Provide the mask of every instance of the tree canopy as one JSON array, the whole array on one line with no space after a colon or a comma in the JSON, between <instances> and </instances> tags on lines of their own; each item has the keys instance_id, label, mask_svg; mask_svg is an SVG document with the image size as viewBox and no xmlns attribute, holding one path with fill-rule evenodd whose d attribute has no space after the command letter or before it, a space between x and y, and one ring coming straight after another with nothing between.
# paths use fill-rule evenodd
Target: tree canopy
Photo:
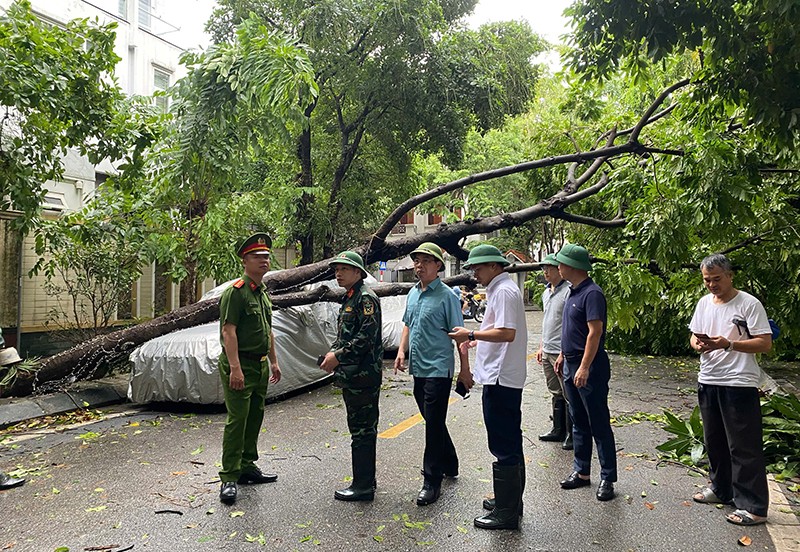
<instances>
[{"instance_id":1,"label":"tree canopy","mask_svg":"<svg viewBox=\"0 0 800 552\"><path fill-rule=\"evenodd\" d=\"M296 200L290 223L293 238L300 246L304 264L364 237L396 203L419 191L422 184L411 167L417 152L440 152L449 165L456 166L462 161L465 135L475 126L485 129L500 124L506 115L525 111L538 72L531 58L545 47L525 23L494 24L473 32L460 26L460 19L474 8L475 0L408 0L389 2L328 0L311 4L297 0L221 0L208 26L217 41L228 39L232 26L252 12L272 28L295 36L299 42L308 45L320 93L317 102L308 107L309 127L296 137L297 176L293 182Z\"/></svg>"},{"instance_id":2,"label":"tree canopy","mask_svg":"<svg viewBox=\"0 0 800 552\"><path fill-rule=\"evenodd\" d=\"M102 25L86 20L73 20L60 27L44 23L33 14L28 0L21 0L12 4L0 19L0 209L21 211L20 225L28 230L38 214L45 190L42 185L49 180L56 180L63 174L62 159L68 148L76 148L95 163L106 157L121 158L132 153L133 143L124 119L119 113L124 98L113 78L114 68L119 59L113 51L116 24Z\"/></svg>"},{"instance_id":3,"label":"tree canopy","mask_svg":"<svg viewBox=\"0 0 800 552\"><path fill-rule=\"evenodd\" d=\"M800 52L797 47L800 36L800 4L793 0L736 0L723 2L711 0L675 1L647 0L630 0L611 2L604 0L578 0L566 11L573 23L572 48L567 57L571 67L587 79L605 79L619 67L635 75L646 73L649 62L661 62L673 54L694 53L698 59L691 72L693 84L692 98L706 122L730 117L742 124L758 126L765 141L776 141L785 146L796 144L800 113Z\"/></svg>"}]
</instances>

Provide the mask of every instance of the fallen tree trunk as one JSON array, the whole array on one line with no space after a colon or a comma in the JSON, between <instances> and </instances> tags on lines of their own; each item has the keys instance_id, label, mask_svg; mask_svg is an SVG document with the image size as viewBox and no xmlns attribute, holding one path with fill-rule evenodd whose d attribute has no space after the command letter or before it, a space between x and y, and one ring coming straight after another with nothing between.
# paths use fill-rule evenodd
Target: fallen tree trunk
<instances>
[{"instance_id":1,"label":"fallen tree trunk","mask_svg":"<svg viewBox=\"0 0 800 552\"><path fill-rule=\"evenodd\" d=\"M149 340L171 332L218 320L219 316L219 299L215 298L183 307L147 322L98 337L45 359L35 378L19 378L12 387L3 390L3 396L16 396L29 394L33 391L46 392L55 387L72 383L77 380L90 378L101 365L123 361L138 346ZM321 301L340 302L344 294L343 289L320 286L309 291L281 294L273 297L274 307L281 308L317 303ZM414 283L389 283L372 286L378 297L403 295L408 293ZM443 280L450 285L460 285L474 282L470 274L463 274Z\"/></svg>"}]
</instances>

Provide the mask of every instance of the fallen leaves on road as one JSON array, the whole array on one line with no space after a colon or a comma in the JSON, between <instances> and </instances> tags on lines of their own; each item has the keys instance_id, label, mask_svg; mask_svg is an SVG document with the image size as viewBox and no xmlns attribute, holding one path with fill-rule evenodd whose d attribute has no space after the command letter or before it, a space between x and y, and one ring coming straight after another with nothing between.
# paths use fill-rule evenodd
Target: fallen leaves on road
<instances>
[{"instance_id":1,"label":"fallen leaves on road","mask_svg":"<svg viewBox=\"0 0 800 552\"><path fill-rule=\"evenodd\" d=\"M742 546L749 546L752 544L752 540L749 536L745 535L738 539L738 544Z\"/></svg>"}]
</instances>

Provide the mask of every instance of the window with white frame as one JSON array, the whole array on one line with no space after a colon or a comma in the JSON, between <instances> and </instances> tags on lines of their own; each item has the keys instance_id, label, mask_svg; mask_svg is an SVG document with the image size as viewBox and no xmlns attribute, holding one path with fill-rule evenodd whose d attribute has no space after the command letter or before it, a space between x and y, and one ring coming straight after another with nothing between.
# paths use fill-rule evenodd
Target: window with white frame
<instances>
[{"instance_id":1,"label":"window with white frame","mask_svg":"<svg viewBox=\"0 0 800 552\"><path fill-rule=\"evenodd\" d=\"M138 21L140 27L147 30L151 30L152 20L152 0L139 0Z\"/></svg>"},{"instance_id":2,"label":"window with white frame","mask_svg":"<svg viewBox=\"0 0 800 552\"><path fill-rule=\"evenodd\" d=\"M66 208L66 201L65 194L61 192L51 191L47 191L42 202L42 206L45 210L52 211L64 211Z\"/></svg>"},{"instance_id":3,"label":"window with white frame","mask_svg":"<svg viewBox=\"0 0 800 552\"><path fill-rule=\"evenodd\" d=\"M153 87L154 92L166 92L170 85L170 73L158 68L154 68ZM155 94L154 99L155 104L162 112L166 113L169 107L167 95L161 94Z\"/></svg>"}]
</instances>

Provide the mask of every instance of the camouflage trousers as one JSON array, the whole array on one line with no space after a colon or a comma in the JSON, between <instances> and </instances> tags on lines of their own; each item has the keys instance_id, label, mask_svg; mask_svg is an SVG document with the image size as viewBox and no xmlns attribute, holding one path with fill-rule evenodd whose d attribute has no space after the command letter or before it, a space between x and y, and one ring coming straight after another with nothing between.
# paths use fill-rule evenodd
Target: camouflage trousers
<instances>
[{"instance_id":1,"label":"camouflage trousers","mask_svg":"<svg viewBox=\"0 0 800 552\"><path fill-rule=\"evenodd\" d=\"M350 446L354 449L366 446L373 446L377 438L377 428L379 416L379 387L369 388L343 388L342 391L347 413L347 420L352 442Z\"/></svg>"}]
</instances>

